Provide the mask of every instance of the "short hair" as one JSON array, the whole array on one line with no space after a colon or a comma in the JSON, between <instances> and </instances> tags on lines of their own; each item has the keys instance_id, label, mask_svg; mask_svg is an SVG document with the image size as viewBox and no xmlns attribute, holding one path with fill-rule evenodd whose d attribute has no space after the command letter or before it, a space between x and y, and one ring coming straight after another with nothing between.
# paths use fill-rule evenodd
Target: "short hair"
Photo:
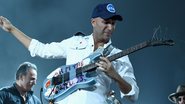
<instances>
[{"instance_id":1,"label":"short hair","mask_svg":"<svg viewBox=\"0 0 185 104\"><path fill-rule=\"evenodd\" d=\"M37 71L37 69L36 65L30 62L22 62L24 63L20 64L17 70L16 75L16 80L19 80L19 77L22 75L26 75L28 71L32 69Z\"/></svg>"}]
</instances>

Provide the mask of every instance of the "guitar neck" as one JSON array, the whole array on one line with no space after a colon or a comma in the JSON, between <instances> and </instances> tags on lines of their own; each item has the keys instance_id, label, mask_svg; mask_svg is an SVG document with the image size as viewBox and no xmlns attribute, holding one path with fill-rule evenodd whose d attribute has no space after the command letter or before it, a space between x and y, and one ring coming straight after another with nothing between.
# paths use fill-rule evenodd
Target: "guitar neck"
<instances>
[{"instance_id":1,"label":"guitar neck","mask_svg":"<svg viewBox=\"0 0 185 104\"><path fill-rule=\"evenodd\" d=\"M144 41L146 42L141 43L127 49L117 53L113 55L108 57L108 60L112 62L113 61L124 56L132 53L144 48L149 46L148 43L148 41ZM80 68L80 70L84 72L89 71L92 69L96 68L97 66L96 67L95 63L90 63L92 64L89 64L85 66Z\"/></svg>"},{"instance_id":2,"label":"guitar neck","mask_svg":"<svg viewBox=\"0 0 185 104\"><path fill-rule=\"evenodd\" d=\"M108 57L109 61L111 61L111 62L126 55L128 55L139 50L144 49L142 48L148 47L148 43L146 40L145 42L141 43L127 49L117 53L113 55Z\"/></svg>"}]
</instances>

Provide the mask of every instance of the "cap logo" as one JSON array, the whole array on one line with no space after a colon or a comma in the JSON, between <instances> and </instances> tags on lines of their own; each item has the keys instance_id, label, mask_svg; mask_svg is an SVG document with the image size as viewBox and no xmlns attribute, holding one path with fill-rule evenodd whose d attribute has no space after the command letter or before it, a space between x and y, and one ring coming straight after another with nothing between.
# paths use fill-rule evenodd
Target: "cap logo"
<instances>
[{"instance_id":1,"label":"cap logo","mask_svg":"<svg viewBox=\"0 0 185 104\"><path fill-rule=\"evenodd\" d=\"M106 7L109 12L114 13L116 12L114 6L112 4L108 4L107 7Z\"/></svg>"}]
</instances>

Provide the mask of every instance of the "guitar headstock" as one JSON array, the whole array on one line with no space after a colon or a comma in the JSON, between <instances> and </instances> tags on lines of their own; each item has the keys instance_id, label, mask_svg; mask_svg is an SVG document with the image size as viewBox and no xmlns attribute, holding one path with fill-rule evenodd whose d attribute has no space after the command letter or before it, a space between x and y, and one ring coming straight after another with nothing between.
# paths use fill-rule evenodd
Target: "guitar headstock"
<instances>
[{"instance_id":1,"label":"guitar headstock","mask_svg":"<svg viewBox=\"0 0 185 104\"><path fill-rule=\"evenodd\" d=\"M160 46L163 45L172 46L176 43L174 41L169 39L170 40L158 39L153 39L149 41L148 42L147 44L151 46Z\"/></svg>"}]
</instances>

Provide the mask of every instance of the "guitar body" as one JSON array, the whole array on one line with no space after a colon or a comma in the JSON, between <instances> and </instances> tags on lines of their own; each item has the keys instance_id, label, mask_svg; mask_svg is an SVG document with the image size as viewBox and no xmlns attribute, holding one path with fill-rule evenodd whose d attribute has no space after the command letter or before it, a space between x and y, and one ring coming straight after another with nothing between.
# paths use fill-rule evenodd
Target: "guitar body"
<instances>
[{"instance_id":1,"label":"guitar body","mask_svg":"<svg viewBox=\"0 0 185 104\"><path fill-rule=\"evenodd\" d=\"M96 73L95 68L88 71L84 71L80 68L82 67L89 64L93 63L97 60L98 60L101 55L102 55L103 49L104 48L100 48L92 54L90 55L86 58L82 60L82 61L72 65L62 66L59 67L49 74L46 78L43 83L43 94L45 99L49 101L50 100L58 101L63 99L75 91L79 89L86 89L91 90L92 86L96 83L95 79Z\"/></svg>"},{"instance_id":2,"label":"guitar body","mask_svg":"<svg viewBox=\"0 0 185 104\"><path fill-rule=\"evenodd\" d=\"M74 65L64 66L62 66L53 71L52 73L48 75L46 79L44 81L43 92L45 99L50 100L52 99L56 101L59 100L60 100L66 97L78 89L86 88L95 84L96 83L94 79L94 77L89 77L91 78L86 77L85 73L81 73L83 74L77 76L75 75L76 67L77 66L75 63ZM64 82L60 81L62 80L62 78L55 82L58 83L55 85L53 81L53 76L57 76L56 77L57 78L58 75L65 75L61 72L68 73L70 73L69 78L69 80Z\"/></svg>"}]
</instances>

